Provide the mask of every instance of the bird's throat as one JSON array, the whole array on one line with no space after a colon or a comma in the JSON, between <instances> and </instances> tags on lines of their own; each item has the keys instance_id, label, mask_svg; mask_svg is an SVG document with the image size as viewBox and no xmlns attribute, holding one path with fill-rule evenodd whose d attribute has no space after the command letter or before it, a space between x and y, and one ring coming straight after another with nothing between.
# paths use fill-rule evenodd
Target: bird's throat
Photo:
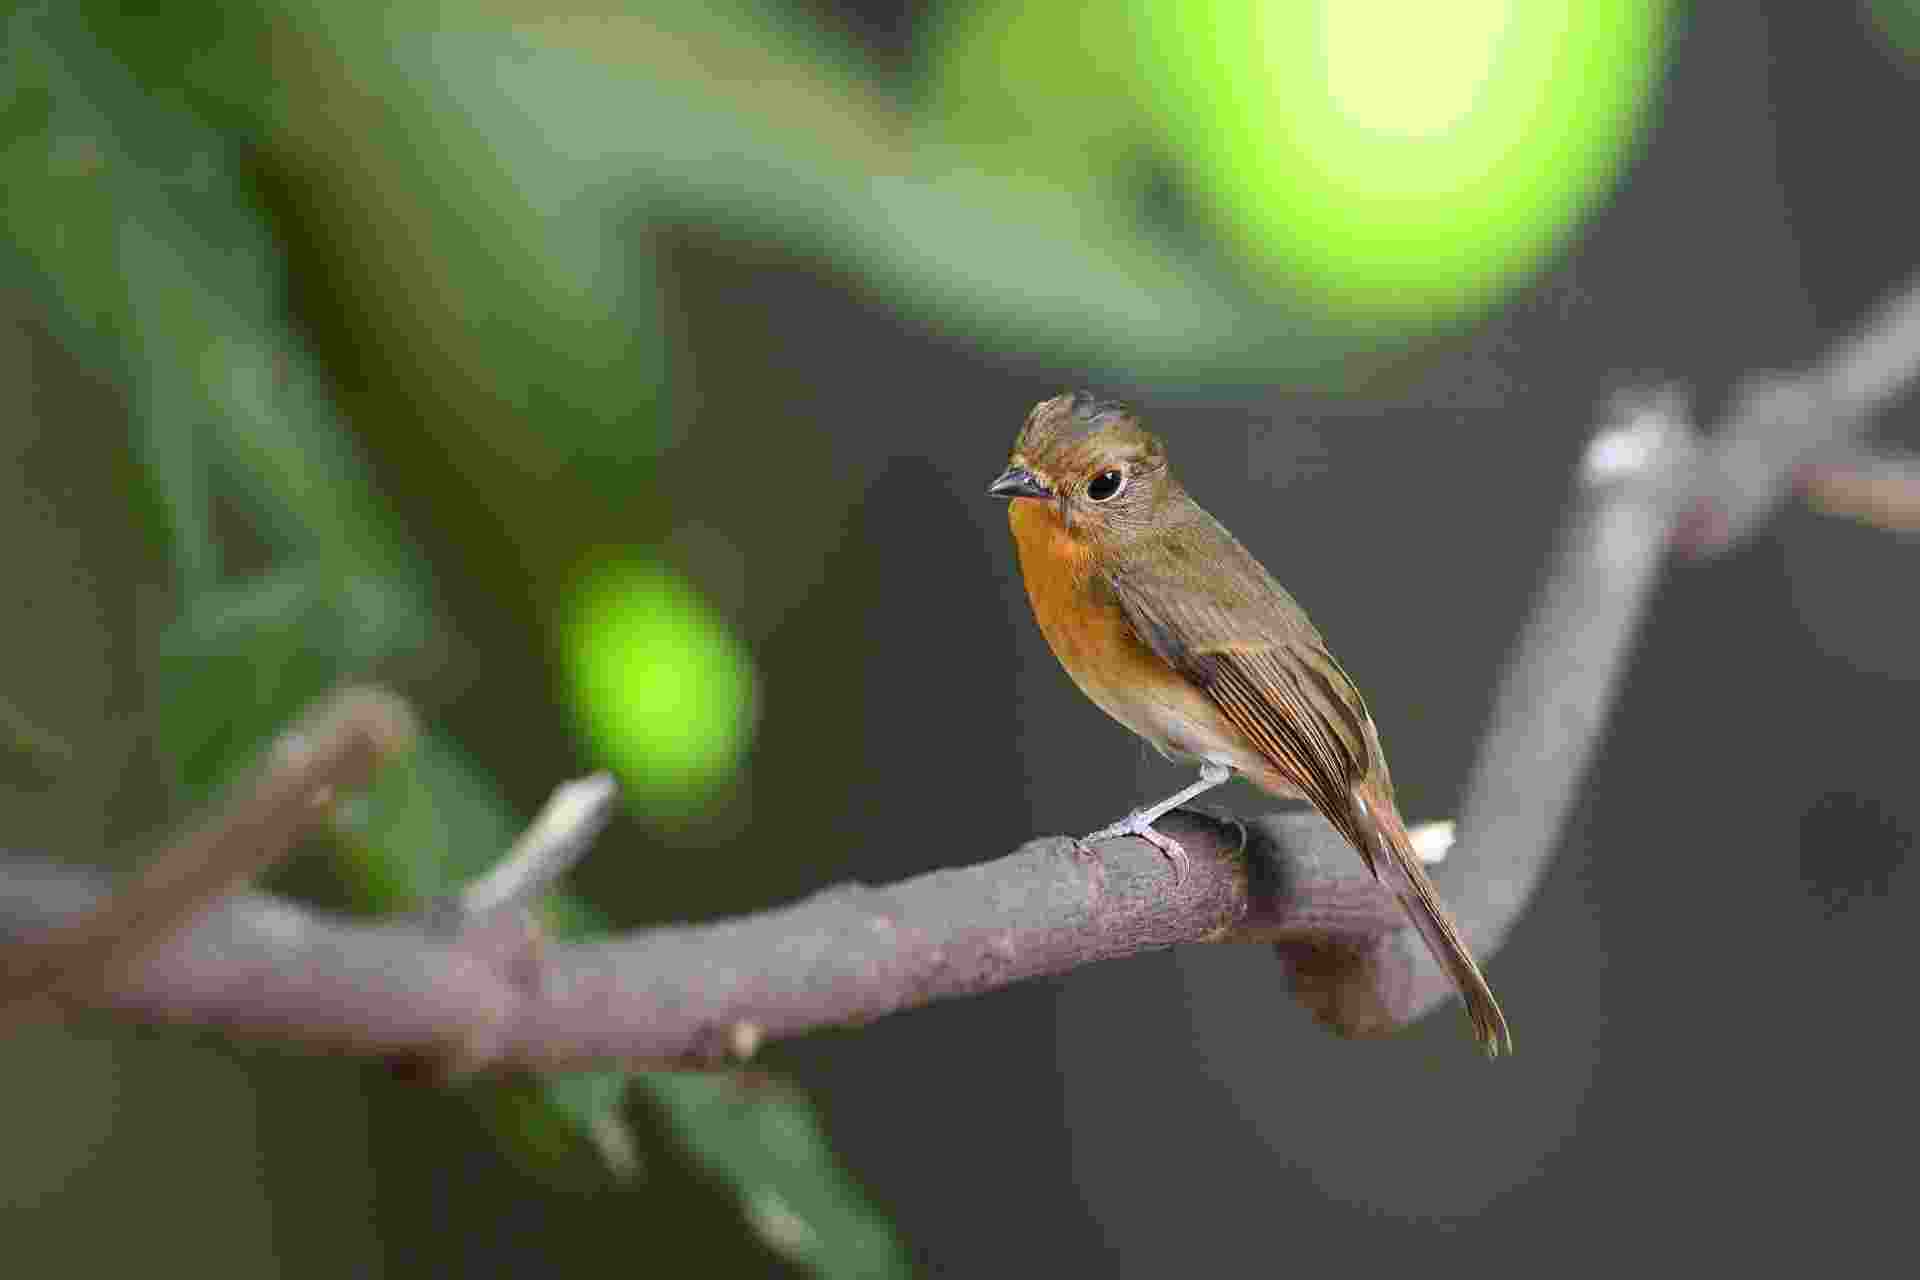
<instances>
[{"instance_id":1,"label":"bird's throat","mask_svg":"<svg viewBox=\"0 0 1920 1280\"><path fill-rule=\"evenodd\" d=\"M1089 539L1076 536L1051 502L1035 499L1023 499L1009 503L1009 523L1021 564L1023 575L1031 588L1037 576L1046 582L1049 596L1064 591L1084 591L1093 568L1094 548Z\"/></svg>"}]
</instances>

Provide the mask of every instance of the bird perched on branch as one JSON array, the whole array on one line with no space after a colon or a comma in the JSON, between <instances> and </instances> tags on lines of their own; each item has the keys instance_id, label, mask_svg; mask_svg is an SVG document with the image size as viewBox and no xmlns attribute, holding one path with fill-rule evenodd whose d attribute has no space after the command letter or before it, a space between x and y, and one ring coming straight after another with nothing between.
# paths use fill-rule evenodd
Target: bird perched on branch
<instances>
[{"instance_id":1,"label":"bird perched on branch","mask_svg":"<svg viewBox=\"0 0 1920 1280\"><path fill-rule=\"evenodd\" d=\"M989 494L1010 500L1009 519L1025 584L1041 631L1071 678L1097 706L1171 759L1199 764L1198 782L1083 839L1081 843L1132 834L1158 847L1184 879L1189 859L1181 845L1152 826L1160 816L1239 773L1275 796L1306 799L1352 844L1374 875L1400 897L1408 915L1466 1002L1477 1037L1490 1056L1511 1051L1511 1038L1501 1009L1415 852L1397 806L1377 729L1357 689L1300 606L1236 539L1188 495L1169 468L1164 448L1128 407L1079 392L1044 401L1032 410Z\"/></svg>"}]
</instances>

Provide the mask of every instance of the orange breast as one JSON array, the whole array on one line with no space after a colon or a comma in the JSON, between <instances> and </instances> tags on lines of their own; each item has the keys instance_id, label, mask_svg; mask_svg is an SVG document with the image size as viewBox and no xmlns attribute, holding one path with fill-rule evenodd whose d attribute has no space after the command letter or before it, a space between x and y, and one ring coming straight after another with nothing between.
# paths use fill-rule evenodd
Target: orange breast
<instances>
[{"instance_id":1,"label":"orange breast","mask_svg":"<svg viewBox=\"0 0 1920 1280\"><path fill-rule=\"evenodd\" d=\"M1125 660L1129 644L1138 645L1116 602L1098 598L1091 588L1094 567L1090 545L1074 538L1065 528L1050 504L1037 499L1018 499L1010 503L1009 518L1027 591L1038 623L1055 654L1077 680L1081 679L1081 668L1090 663Z\"/></svg>"},{"instance_id":2,"label":"orange breast","mask_svg":"<svg viewBox=\"0 0 1920 1280\"><path fill-rule=\"evenodd\" d=\"M1010 503L1009 519L1030 601L1038 624L1056 657L1081 690L1109 715L1162 750L1177 754L1210 755L1213 747L1231 736L1216 727L1220 716L1209 700L1141 642L1115 600L1094 588L1094 547L1070 535L1049 503L1034 499L1016 499Z\"/></svg>"}]
</instances>

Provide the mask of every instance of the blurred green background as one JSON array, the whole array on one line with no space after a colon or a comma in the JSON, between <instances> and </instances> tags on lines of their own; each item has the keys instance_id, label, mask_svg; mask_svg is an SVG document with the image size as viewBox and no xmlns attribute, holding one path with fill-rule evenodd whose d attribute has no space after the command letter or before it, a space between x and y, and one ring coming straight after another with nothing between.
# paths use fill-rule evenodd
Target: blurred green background
<instances>
[{"instance_id":1,"label":"blurred green background","mask_svg":"<svg viewBox=\"0 0 1920 1280\"><path fill-rule=\"evenodd\" d=\"M406 911L491 863L560 778L612 767L629 803L550 914L567 935L767 908L848 877L884 882L1106 821L1174 776L1077 699L1034 634L986 484L1033 401L1077 385L1143 400L1191 486L1308 603L1370 692L1412 818L1453 806L1491 686L1549 545L1595 405L1621 383L1684 378L1708 415L1747 369L1807 359L1915 264L1913 175L1871 159L1920 112L1909 4L1676 6L1649 0L1115 0L1111 3L230 3L7 5L0 76L0 449L2 846L124 869L200 804L308 700L345 678L387 681L421 710L422 745L275 877L274 888L356 912ZM1327 1040L1286 998L1264 950L1152 956L768 1049L750 1076L584 1076L427 1090L372 1066L93 1023L38 1030L10 1044L0 1174L8 1256L101 1275L144 1263L186 1223L205 1275L520 1274L593 1266L710 1274L1166 1274L1207 1242L1228 1265L1422 1265L1460 1249L1481 1269L1535 1269L1620 1216L1664 1218L1681 1181L1702 1239L1779 1196L1810 1238L1871 1208L1872 1179L1807 1185L1899 1056L1871 1052L1890 899L1919 810L1879 728L1916 709L1913 593L1869 607L1835 580L1911 576L1910 545L1791 515L1749 549L1663 596L1589 804L1537 906L1492 969L1526 1052L1490 1072L1446 1024L1358 1047ZM1756 684L1791 742L1844 741L1813 759L1751 730ZM1755 960L1778 935L1822 940L1786 974ZM1834 1125L1796 1118L1826 1078L1847 1085ZM1749 1160L1760 1127L1783 1154Z\"/></svg>"}]
</instances>

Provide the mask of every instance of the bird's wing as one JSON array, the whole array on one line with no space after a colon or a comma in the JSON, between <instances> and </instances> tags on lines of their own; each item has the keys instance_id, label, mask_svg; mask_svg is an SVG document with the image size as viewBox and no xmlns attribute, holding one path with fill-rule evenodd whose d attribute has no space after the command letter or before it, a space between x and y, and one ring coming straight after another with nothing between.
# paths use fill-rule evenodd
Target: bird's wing
<instances>
[{"instance_id":1,"label":"bird's wing","mask_svg":"<svg viewBox=\"0 0 1920 1280\"><path fill-rule=\"evenodd\" d=\"M1141 642L1207 694L1234 728L1366 853L1372 844L1353 828L1352 787L1373 773L1378 756L1377 740L1362 698L1299 606L1230 535L1216 525L1222 542L1206 539L1206 573L1182 572L1188 558L1159 548L1116 559L1106 571L1106 582Z\"/></svg>"},{"instance_id":2,"label":"bird's wing","mask_svg":"<svg viewBox=\"0 0 1920 1280\"><path fill-rule=\"evenodd\" d=\"M1205 516L1206 524L1188 528L1188 537L1140 544L1109 561L1104 580L1141 642L1207 695L1230 724L1350 842L1375 874L1401 896L1422 937L1462 992L1480 1040L1490 1054L1512 1049L1503 1013L1413 848L1396 808L1376 732L1361 696L1299 606L1225 530Z\"/></svg>"}]
</instances>

